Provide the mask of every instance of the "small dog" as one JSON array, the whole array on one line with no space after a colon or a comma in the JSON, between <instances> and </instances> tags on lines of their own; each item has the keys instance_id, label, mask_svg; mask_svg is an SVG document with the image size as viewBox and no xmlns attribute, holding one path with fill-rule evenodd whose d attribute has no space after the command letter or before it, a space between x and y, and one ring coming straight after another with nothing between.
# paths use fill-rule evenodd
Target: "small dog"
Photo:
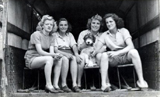
<instances>
[{"instance_id":1,"label":"small dog","mask_svg":"<svg viewBox=\"0 0 160 97\"><path fill-rule=\"evenodd\" d=\"M90 34L86 34L83 39L84 39L84 41L88 47L83 49L81 52L81 56L82 54L83 58L86 58L84 59L85 65L85 66L90 67L96 66L97 65L95 59L96 58L91 57L91 54L94 50L93 44L95 43L95 38L92 34L88 33Z\"/></svg>"}]
</instances>

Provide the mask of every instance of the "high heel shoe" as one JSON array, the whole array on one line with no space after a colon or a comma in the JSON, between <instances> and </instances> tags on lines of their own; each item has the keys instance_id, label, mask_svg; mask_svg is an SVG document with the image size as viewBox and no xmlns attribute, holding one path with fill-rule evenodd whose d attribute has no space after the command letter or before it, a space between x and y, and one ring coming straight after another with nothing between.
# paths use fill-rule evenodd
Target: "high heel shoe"
<instances>
[{"instance_id":1,"label":"high heel shoe","mask_svg":"<svg viewBox=\"0 0 160 97\"><path fill-rule=\"evenodd\" d=\"M144 81L144 85L142 85L144 86L140 85L139 81L137 81L137 85L141 91L147 91L148 89L148 85L146 81Z\"/></svg>"},{"instance_id":2,"label":"high heel shoe","mask_svg":"<svg viewBox=\"0 0 160 97\"><path fill-rule=\"evenodd\" d=\"M61 93L65 92L59 88L55 88L55 90L56 90L60 93Z\"/></svg>"},{"instance_id":3,"label":"high heel shoe","mask_svg":"<svg viewBox=\"0 0 160 97\"><path fill-rule=\"evenodd\" d=\"M46 85L45 87L45 90L48 94L49 92L52 93L58 93L58 91L53 88L49 89Z\"/></svg>"}]
</instances>

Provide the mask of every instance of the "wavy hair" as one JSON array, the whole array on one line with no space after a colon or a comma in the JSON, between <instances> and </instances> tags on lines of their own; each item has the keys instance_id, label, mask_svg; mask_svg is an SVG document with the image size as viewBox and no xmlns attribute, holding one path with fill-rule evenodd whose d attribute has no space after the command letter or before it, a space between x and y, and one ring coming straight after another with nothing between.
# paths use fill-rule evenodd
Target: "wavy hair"
<instances>
[{"instance_id":1,"label":"wavy hair","mask_svg":"<svg viewBox=\"0 0 160 97\"><path fill-rule=\"evenodd\" d=\"M119 29L124 27L124 22L122 18L121 18L117 15L113 13L107 13L109 14L105 14L104 18L103 16L103 21L105 25L106 25L106 21L105 20L110 17L112 17L116 24L116 27ZM104 26L106 27L104 28L108 30L107 26Z\"/></svg>"},{"instance_id":2,"label":"wavy hair","mask_svg":"<svg viewBox=\"0 0 160 97\"><path fill-rule=\"evenodd\" d=\"M98 20L100 23L100 27L99 31L102 31L103 26L102 17L99 15L97 14L93 16L89 19L88 20L87 25L87 29L91 30L91 24L92 20Z\"/></svg>"},{"instance_id":3,"label":"wavy hair","mask_svg":"<svg viewBox=\"0 0 160 97\"><path fill-rule=\"evenodd\" d=\"M66 21L68 24L68 28L66 32L67 33L71 32L72 28L71 24L70 24L66 18L60 18L58 22L57 21L58 29L59 32L59 25L61 21Z\"/></svg>"},{"instance_id":4,"label":"wavy hair","mask_svg":"<svg viewBox=\"0 0 160 97\"><path fill-rule=\"evenodd\" d=\"M44 22L47 20L52 20L54 22L55 21L52 16L48 15L43 15L42 19L38 22L36 29L38 31L42 31L43 29ZM54 32L51 31L49 35L50 35ZM53 24L54 24L54 23L53 22ZM53 26L54 28L54 25Z\"/></svg>"}]
</instances>

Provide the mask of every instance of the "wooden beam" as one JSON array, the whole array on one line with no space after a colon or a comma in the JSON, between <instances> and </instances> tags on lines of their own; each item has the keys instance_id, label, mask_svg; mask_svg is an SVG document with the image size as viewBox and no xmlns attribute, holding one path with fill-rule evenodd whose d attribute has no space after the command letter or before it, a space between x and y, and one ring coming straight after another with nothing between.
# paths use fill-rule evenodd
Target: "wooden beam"
<instances>
[{"instance_id":1,"label":"wooden beam","mask_svg":"<svg viewBox=\"0 0 160 97\"><path fill-rule=\"evenodd\" d=\"M136 4L136 1L134 1L132 5L129 7L125 13L125 16L129 15L128 14Z\"/></svg>"},{"instance_id":2,"label":"wooden beam","mask_svg":"<svg viewBox=\"0 0 160 97\"><path fill-rule=\"evenodd\" d=\"M7 28L8 32L10 32L21 37L21 38L29 40L30 38L30 34L26 32L12 24L8 22Z\"/></svg>"},{"instance_id":3,"label":"wooden beam","mask_svg":"<svg viewBox=\"0 0 160 97\"><path fill-rule=\"evenodd\" d=\"M158 15L150 21L143 26L138 29L137 31L133 32L132 36L133 38L134 39L148 32L149 31L150 31L155 28L159 26L160 26L160 21L159 17L160 19L160 14Z\"/></svg>"},{"instance_id":4,"label":"wooden beam","mask_svg":"<svg viewBox=\"0 0 160 97\"><path fill-rule=\"evenodd\" d=\"M3 3L3 7L4 5L3 9L2 24L2 31L0 33L0 56L1 62L0 60L1 70L1 89L2 87L1 92L1 97L7 97L6 88L6 87L8 84L6 73L6 65L4 61L5 57L4 59L5 55L5 53L4 53L6 49L6 42L7 38L6 40L7 28L7 22L8 18L7 15L8 17L7 10L7 4L8 0L4 0L2 1Z\"/></svg>"},{"instance_id":5,"label":"wooden beam","mask_svg":"<svg viewBox=\"0 0 160 97\"><path fill-rule=\"evenodd\" d=\"M140 26L138 25L140 25L139 22L140 20L138 14L139 16L138 11L139 13L138 6L138 1L136 1L136 6L135 4L136 8L136 17L138 30ZM138 38L137 36L138 40L138 49L140 46L140 36L138 31L137 35L138 33Z\"/></svg>"}]
</instances>

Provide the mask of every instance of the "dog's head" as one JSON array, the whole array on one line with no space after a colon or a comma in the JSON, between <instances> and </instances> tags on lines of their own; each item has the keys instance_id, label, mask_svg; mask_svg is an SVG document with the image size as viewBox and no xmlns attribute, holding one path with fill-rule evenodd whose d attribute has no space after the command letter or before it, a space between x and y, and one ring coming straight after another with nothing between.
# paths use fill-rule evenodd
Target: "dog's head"
<instances>
[{"instance_id":1,"label":"dog's head","mask_svg":"<svg viewBox=\"0 0 160 97\"><path fill-rule=\"evenodd\" d=\"M95 38L92 34L88 33L90 34L86 34L83 39L84 39L84 42L88 45L93 45L94 41L95 43Z\"/></svg>"}]
</instances>

